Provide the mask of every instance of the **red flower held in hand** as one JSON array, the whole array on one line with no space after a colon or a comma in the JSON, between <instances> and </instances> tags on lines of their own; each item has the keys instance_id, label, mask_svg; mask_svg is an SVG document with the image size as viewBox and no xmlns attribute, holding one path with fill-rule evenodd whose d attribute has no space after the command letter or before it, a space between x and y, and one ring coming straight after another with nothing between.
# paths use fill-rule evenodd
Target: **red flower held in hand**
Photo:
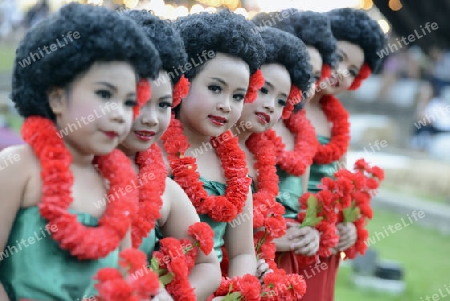
<instances>
[{"instance_id":1,"label":"red flower held in hand","mask_svg":"<svg viewBox=\"0 0 450 301\"><path fill-rule=\"evenodd\" d=\"M201 251L207 255L212 251L214 244L214 232L211 227L207 223L201 222L197 222L189 227L188 230L188 234L193 236L197 242L193 245L199 247Z\"/></svg>"}]
</instances>

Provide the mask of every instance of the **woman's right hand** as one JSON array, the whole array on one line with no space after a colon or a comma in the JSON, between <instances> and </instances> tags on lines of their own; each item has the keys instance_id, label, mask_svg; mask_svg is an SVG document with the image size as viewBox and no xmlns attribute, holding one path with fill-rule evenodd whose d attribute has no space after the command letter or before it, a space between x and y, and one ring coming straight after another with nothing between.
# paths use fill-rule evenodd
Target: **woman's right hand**
<instances>
[{"instance_id":1,"label":"woman's right hand","mask_svg":"<svg viewBox=\"0 0 450 301\"><path fill-rule=\"evenodd\" d=\"M174 300L169 294L165 288L160 288L158 295L152 298L151 300L154 301L174 301Z\"/></svg>"}]
</instances>

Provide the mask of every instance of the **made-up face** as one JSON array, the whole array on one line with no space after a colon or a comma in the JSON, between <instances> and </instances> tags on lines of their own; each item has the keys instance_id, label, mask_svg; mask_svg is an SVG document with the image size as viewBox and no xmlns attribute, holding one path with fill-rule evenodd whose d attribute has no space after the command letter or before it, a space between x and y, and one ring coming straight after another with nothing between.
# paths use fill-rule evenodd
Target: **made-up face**
<instances>
[{"instance_id":1,"label":"made-up face","mask_svg":"<svg viewBox=\"0 0 450 301\"><path fill-rule=\"evenodd\" d=\"M128 135L133 119L133 108L137 105L136 98L136 89L137 79L135 71L127 62L109 62L107 63L94 63L89 70L77 78L66 88L52 88L48 95L50 105L56 117L56 123L60 135L70 147L75 149L82 155L104 155L110 153Z\"/></svg>"},{"instance_id":2,"label":"made-up face","mask_svg":"<svg viewBox=\"0 0 450 301\"><path fill-rule=\"evenodd\" d=\"M259 90L257 98L253 103L245 104L240 118L239 119L238 124L251 124L252 126L247 128L255 133L261 133L271 128L281 117L285 106L286 106L291 87L291 81L290 76L287 70L284 66L277 64L267 64L261 66L261 69L265 82L264 86Z\"/></svg>"},{"instance_id":3,"label":"made-up face","mask_svg":"<svg viewBox=\"0 0 450 301\"><path fill-rule=\"evenodd\" d=\"M356 77L359 73L362 66L364 62L364 53L362 49L358 45L345 41L337 41L337 54L339 59L337 67L333 72L332 78L328 80L329 82L324 90L324 94L338 94L345 91L349 89Z\"/></svg>"},{"instance_id":4,"label":"made-up face","mask_svg":"<svg viewBox=\"0 0 450 301\"><path fill-rule=\"evenodd\" d=\"M310 58L310 62L312 74L314 78L306 97L303 101L306 103L310 101L314 96L316 91L316 84L320 78L323 64L323 61L321 56L319 52L316 47L307 46L307 50L309 54Z\"/></svg>"},{"instance_id":5,"label":"made-up face","mask_svg":"<svg viewBox=\"0 0 450 301\"><path fill-rule=\"evenodd\" d=\"M129 155L133 155L146 150L161 137L166 130L170 122L172 101L172 95L173 91L171 82L166 71L161 71L157 79L155 80L149 80L151 87L151 98L140 110L139 116L135 119L130 132L124 141L120 144L119 148L125 153Z\"/></svg>"},{"instance_id":6,"label":"made-up face","mask_svg":"<svg viewBox=\"0 0 450 301\"><path fill-rule=\"evenodd\" d=\"M232 127L240 117L244 103L244 98L248 89L250 74L249 67L242 59L219 53L217 53L215 57L206 63L191 81L189 92L187 96L183 99L179 113L179 119L188 130L201 136L218 136Z\"/></svg>"}]
</instances>

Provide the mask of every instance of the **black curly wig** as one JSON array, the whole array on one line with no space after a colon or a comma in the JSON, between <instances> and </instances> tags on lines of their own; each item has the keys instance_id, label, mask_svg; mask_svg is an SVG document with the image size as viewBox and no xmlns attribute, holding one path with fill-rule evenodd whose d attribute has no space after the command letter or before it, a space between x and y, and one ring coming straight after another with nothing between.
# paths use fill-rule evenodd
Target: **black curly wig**
<instances>
[{"instance_id":1,"label":"black curly wig","mask_svg":"<svg viewBox=\"0 0 450 301\"><path fill-rule=\"evenodd\" d=\"M367 13L361 10L349 8L342 8L332 10L326 13L330 19L332 32L337 40L346 41L356 45L360 46L364 53L365 64L367 63L372 72L376 72L382 60L377 53L385 47L386 42L386 38L382 30L377 21L373 20Z\"/></svg>"},{"instance_id":2,"label":"black curly wig","mask_svg":"<svg viewBox=\"0 0 450 301\"><path fill-rule=\"evenodd\" d=\"M308 91L313 78L311 71L310 59L309 54L305 45L300 39L291 34L275 28L265 27L260 30L260 33L265 45L266 58L263 64L270 64L275 63L284 66L287 70L290 76L292 84L296 86L303 91Z\"/></svg>"},{"instance_id":3,"label":"black curly wig","mask_svg":"<svg viewBox=\"0 0 450 301\"><path fill-rule=\"evenodd\" d=\"M309 11L303 11L301 12L292 8L278 12L262 13L257 14L252 20L257 26L269 26L283 30L296 36L302 40L306 45L316 48L319 52L322 58L324 64L330 65L331 67L335 67L337 62L337 57L336 52L337 48L336 43L337 42L331 30L330 22L327 16L321 13Z\"/></svg>"},{"instance_id":4,"label":"black curly wig","mask_svg":"<svg viewBox=\"0 0 450 301\"><path fill-rule=\"evenodd\" d=\"M148 11L142 10L129 10L123 12L123 15L131 18L141 27L147 36L153 43L158 51L162 62L162 69L168 72L168 74L171 79L173 86L177 83L181 77L182 74L173 70L176 66L185 65L187 61L187 55L185 51L184 44L178 32L173 27L170 21L161 19Z\"/></svg>"},{"instance_id":5,"label":"black curly wig","mask_svg":"<svg viewBox=\"0 0 450 301\"><path fill-rule=\"evenodd\" d=\"M250 73L253 74L261 65L265 59L264 43L255 25L240 15L233 13L226 9L214 13L203 12L179 18L173 24L179 32L184 42L185 48L188 56L188 60L198 61L198 56L205 51L226 54L240 58L249 65ZM192 80L200 69L197 67L186 71L185 75L188 79ZM201 67L205 62L200 65Z\"/></svg>"},{"instance_id":6,"label":"black curly wig","mask_svg":"<svg viewBox=\"0 0 450 301\"><path fill-rule=\"evenodd\" d=\"M54 120L55 116L49 106L47 94L49 88L54 87L66 88L78 77L89 70L92 65L96 62L124 61L129 63L140 77L151 78L156 78L161 68L161 61L158 53L152 43L146 37L144 33L137 24L128 18L121 16L116 12L103 7L71 3L64 6L58 11L29 30L22 40L16 52L12 81L12 92L11 97L20 115L25 118L33 115L37 115ZM51 48L52 52L43 52L47 48ZM69 38L69 31L73 37Z\"/></svg>"}]
</instances>

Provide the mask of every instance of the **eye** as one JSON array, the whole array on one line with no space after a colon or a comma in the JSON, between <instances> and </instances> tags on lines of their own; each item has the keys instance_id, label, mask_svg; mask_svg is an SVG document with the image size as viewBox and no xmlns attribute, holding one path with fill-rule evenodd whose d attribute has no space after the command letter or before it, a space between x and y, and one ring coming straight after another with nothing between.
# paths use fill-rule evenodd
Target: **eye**
<instances>
[{"instance_id":1,"label":"eye","mask_svg":"<svg viewBox=\"0 0 450 301\"><path fill-rule=\"evenodd\" d=\"M234 94L233 97L234 100L238 101L242 101L245 97L245 95L243 94Z\"/></svg>"},{"instance_id":2,"label":"eye","mask_svg":"<svg viewBox=\"0 0 450 301\"><path fill-rule=\"evenodd\" d=\"M319 81L320 77L321 76L314 76L313 81L314 79L314 83L315 82Z\"/></svg>"},{"instance_id":3,"label":"eye","mask_svg":"<svg viewBox=\"0 0 450 301\"><path fill-rule=\"evenodd\" d=\"M338 54L337 57L338 61L341 62L342 62L344 58L343 57L341 54Z\"/></svg>"},{"instance_id":4,"label":"eye","mask_svg":"<svg viewBox=\"0 0 450 301\"><path fill-rule=\"evenodd\" d=\"M358 73L356 70L352 69L350 70L349 71L350 75L354 77L356 77Z\"/></svg>"},{"instance_id":5,"label":"eye","mask_svg":"<svg viewBox=\"0 0 450 301\"><path fill-rule=\"evenodd\" d=\"M105 99L110 99L112 95L110 91L106 90L98 90L94 93L96 94L102 98Z\"/></svg>"},{"instance_id":6,"label":"eye","mask_svg":"<svg viewBox=\"0 0 450 301\"><path fill-rule=\"evenodd\" d=\"M263 87L260 89L260 92L264 94L268 94L269 92L267 88Z\"/></svg>"},{"instance_id":7,"label":"eye","mask_svg":"<svg viewBox=\"0 0 450 301\"><path fill-rule=\"evenodd\" d=\"M219 93L223 90L222 89L220 86L216 85L210 85L209 84L208 89L214 93L212 94L221 94Z\"/></svg>"},{"instance_id":8,"label":"eye","mask_svg":"<svg viewBox=\"0 0 450 301\"><path fill-rule=\"evenodd\" d=\"M138 105L137 101L133 99L130 99L125 101L125 105L128 107L136 107Z\"/></svg>"},{"instance_id":9,"label":"eye","mask_svg":"<svg viewBox=\"0 0 450 301\"><path fill-rule=\"evenodd\" d=\"M279 99L278 102L279 105L284 107L285 105L286 107L287 101L284 99Z\"/></svg>"},{"instance_id":10,"label":"eye","mask_svg":"<svg viewBox=\"0 0 450 301\"><path fill-rule=\"evenodd\" d=\"M172 103L165 101L161 102L160 101L159 106L160 108L164 108L165 109L170 108L172 107Z\"/></svg>"}]
</instances>

